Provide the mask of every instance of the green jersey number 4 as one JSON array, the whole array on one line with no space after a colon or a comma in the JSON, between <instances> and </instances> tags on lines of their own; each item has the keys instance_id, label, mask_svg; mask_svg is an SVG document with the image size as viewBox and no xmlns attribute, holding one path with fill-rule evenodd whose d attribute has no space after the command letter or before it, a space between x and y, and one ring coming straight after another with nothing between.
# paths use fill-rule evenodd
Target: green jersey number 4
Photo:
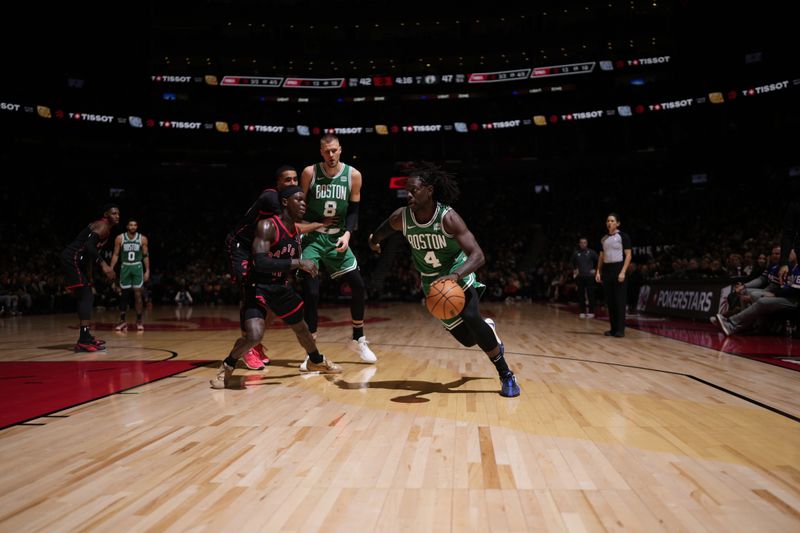
<instances>
[{"instance_id":1,"label":"green jersey number 4","mask_svg":"<svg viewBox=\"0 0 800 533\"><path fill-rule=\"evenodd\" d=\"M432 266L432 267L437 268L441 267L442 265L436 255L434 251L428 251L424 257L424 261Z\"/></svg>"}]
</instances>

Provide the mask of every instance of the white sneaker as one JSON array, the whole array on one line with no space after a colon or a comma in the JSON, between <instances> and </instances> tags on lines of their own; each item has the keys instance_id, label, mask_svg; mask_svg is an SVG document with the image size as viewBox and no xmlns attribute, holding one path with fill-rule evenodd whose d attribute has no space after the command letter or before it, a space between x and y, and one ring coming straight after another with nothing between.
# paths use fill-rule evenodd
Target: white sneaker
<instances>
[{"instance_id":1,"label":"white sneaker","mask_svg":"<svg viewBox=\"0 0 800 533\"><path fill-rule=\"evenodd\" d=\"M717 320L717 324L722 330L725 335L729 336L733 335L734 331L734 326L730 320L722 315L719 312L716 316Z\"/></svg>"},{"instance_id":2,"label":"white sneaker","mask_svg":"<svg viewBox=\"0 0 800 533\"><path fill-rule=\"evenodd\" d=\"M308 356L307 355L305 359L299 366L301 372L306 372L308 371L307 366L310 360ZM317 332L313 332L311 335L315 342L317 339Z\"/></svg>"},{"instance_id":3,"label":"white sneaker","mask_svg":"<svg viewBox=\"0 0 800 533\"><path fill-rule=\"evenodd\" d=\"M587 319L590 319L595 317L595 314L593 313L587 313L586 316Z\"/></svg>"},{"instance_id":4,"label":"white sneaker","mask_svg":"<svg viewBox=\"0 0 800 533\"><path fill-rule=\"evenodd\" d=\"M485 318L484 321L491 327L494 334L498 343L499 344L503 344L496 331L496 325L493 319L489 318Z\"/></svg>"},{"instance_id":5,"label":"white sneaker","mask_svg":"<svg viewBox=\"0 0 800 533\"><path fill-rule=\"evenodd\" d=\"M234 370L234 368L230 367L223 361L220 366L216 375L213 379L209 380L210 384L213 389L223 389L227 388Z\"/></svg>"},{"instance_id":6,"label":"white sneaker","mask_svg":"<svg viewBox=\"0 0 800 533\"><path fill-rule=\"evenodd\" d=\"M352 340L347 344L351 350L359 354L362 361L369 363L376 363L377 358L373 351L368 346L368 342L364 336L362 336L357 340Z\"/></svg>"},{"instance_id":7,"label":"white sneaker","mask_svg":"<svg viewBox=\"0 0 800 533\"><path fill-rule=\"evenodd\" d=\"M587 318L587 314L585 313L580 313L579 316L579 318Z\"/></svg>"}]
</instances>

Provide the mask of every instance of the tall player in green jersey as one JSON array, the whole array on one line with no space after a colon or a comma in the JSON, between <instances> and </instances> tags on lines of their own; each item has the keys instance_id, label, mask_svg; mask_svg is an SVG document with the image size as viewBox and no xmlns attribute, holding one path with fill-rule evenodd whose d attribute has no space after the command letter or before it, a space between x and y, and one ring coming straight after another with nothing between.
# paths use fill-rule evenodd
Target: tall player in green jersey
<instances>
[{"instance_id":1,"label":"tall player in green jersey","mask_svg":"<svg viewBox=\"0 0 800 533\"><path fill-rule=\"evenodd\" d=\"M302 239L302 258L313 261L319 267L323 265L332 279L346 281L351 289L352 340L347 345L359 355L362 361L373 363L378 359L369 347L363 331L365 302L365 287L355 256L349 246L350 237L357 227L359 202L361 197L362 175L358 170L340 161L342 150L338 139L335 135L327 134L320 139L320 152L324 161L306 167L301 174L300 185L306 195L307 211L305 217L308 222L319 222L334 216L337 222L308 233ZM320 290L320 279L304 276L303 287L305 306L305 320L315 337L318 324L318 305Z\"/></svg>"},{"instance_id":2,"label":"tall player in green jersey","mask_svg":"<svg viewBox=\"0 0 800 533\"><path fill-rule=\"evenodd\" d=\"M147 238L138 232L138 223L134 220L129 220L126 226L126 231L116 237L111 263L112 270L121 259L119 282L122 291L120 298L120 320L114 330L122 332L127 330L126 312L130 291L134 293L136 316L136 327L139 332L144 330L142 321L143 303L143 285L149 279L150 273L149 243Z\"/></svg>"},{"instance_id":3,"label":"tall player in green jersey","mask_svg":"<svg viewBox=\"0 0 800 533\"><path fill-rule=\"evenodd\" d=\"M459 192L457 184L452 176L435 167L430 166L413 171L407 181L408 206L399 208L370 235L369 244L374 251L380 252L380 242L396 231L401 231L410 245L414 265L421 275L423 291L427 297L431 283L440 279L456 280L464 290L466 298L464 309L454 318L442 321L445 328L463 345L469 347L477 344L487 355L496 368L501 381L501 396L514 397L520 395L520 389L504 358L504 346L496 333L496 325L492 319L481 317L478 305L479 296L477 288L483 288L483 284L478 283L474 272L485 263L484 253L461 217L448 205L457 199Z\"/></svg>"}]
</instances>

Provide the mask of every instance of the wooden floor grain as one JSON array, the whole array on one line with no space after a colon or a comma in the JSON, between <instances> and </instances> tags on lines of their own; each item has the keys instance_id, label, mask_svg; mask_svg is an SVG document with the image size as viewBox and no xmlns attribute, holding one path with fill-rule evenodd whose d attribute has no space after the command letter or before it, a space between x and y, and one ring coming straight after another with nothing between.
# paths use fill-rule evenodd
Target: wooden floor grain
<instances>
[{"instance_id":1,"label":"wooden floor grain","mask_svg":"<svg viewBox=\"0 0 800 533\"><path fill-rule=\"evenodd\" d=\"M0 531L755 531L800 532L800 373L629 329L624 339L603 337L607 322L580 319L562 309L537 305L483 305L483 312L494 317L522 389L520 398L499 397L500 381L483 351L463 348L419 305L398 304L368 309L366 333L380 361L367 366L345 347L350 332L347 326L320 328L320 351L344 367L341 376L300 375L297 368L305 355L288 329L269 329L265 340L274 363L261 372L236 369L234 390L212 390L208 383L217 363L61 411L60 418L47 417L0 431ZM107 354L75 354L67 349L76 337L73 315L10 318L0 321L0 361L159 360L176 351L178 359L221 359L239 333L217 325L238 320L235 308L194 308L191 321L180 320L167 308L148 315L144 334L95 332L109 341ZM330 323L348 320L348 308L322 309ZM96 313L98 322L114 322L115 313Z\"/></svg>"}]
</instances>

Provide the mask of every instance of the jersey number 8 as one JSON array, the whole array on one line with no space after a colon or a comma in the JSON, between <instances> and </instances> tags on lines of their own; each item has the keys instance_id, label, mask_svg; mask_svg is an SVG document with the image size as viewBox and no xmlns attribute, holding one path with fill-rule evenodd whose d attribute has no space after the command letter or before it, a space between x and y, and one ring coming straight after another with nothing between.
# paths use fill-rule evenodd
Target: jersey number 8
<instances>
[{"instance_id":1,"label":"jersey number 8","mask_svg":"<svg viewBox=\"0 0 800 533\"><path fill-rule=\"evenodd\" d=\"M328 217L332 217L336 215L337 203L330 200L325 202L323 212L323 216Z\"/></svg>"}]
</instances>

